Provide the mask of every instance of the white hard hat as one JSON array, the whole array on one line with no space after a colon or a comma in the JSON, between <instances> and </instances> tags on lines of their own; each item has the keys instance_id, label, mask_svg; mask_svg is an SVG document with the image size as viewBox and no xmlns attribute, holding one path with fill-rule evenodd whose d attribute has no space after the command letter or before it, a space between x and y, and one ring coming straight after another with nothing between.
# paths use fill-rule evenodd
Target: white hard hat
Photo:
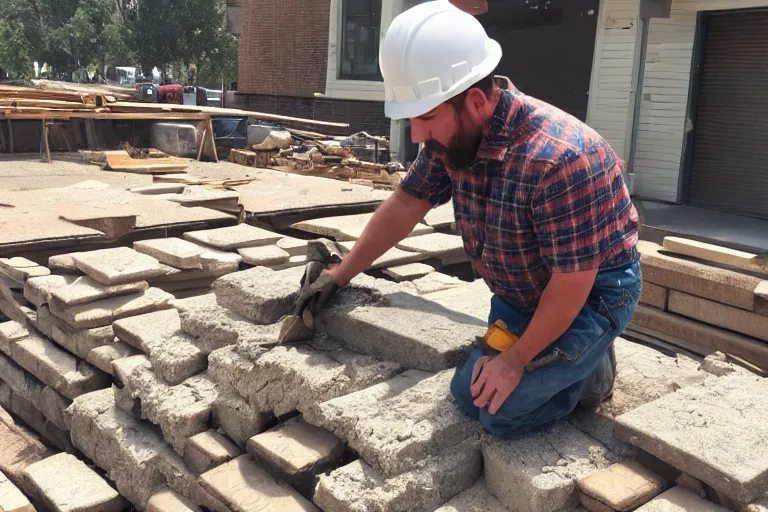
<instances>
[{"instance_id":1,"label":"white hard hat","mask_svg":"<svg viewBox=\"0 0 768 512\"><path fill-rule=\"evenodd\" d=\"M447 0L434 0L416 6L400 14L392 21L380 46L379 60L385 88L385 116L394 119L412 118L425 114L440 104L466 90L476 82L492 73L503 55L500 45L488 36L483 27L476 18L454 6Z\"/></svg>"}]
</instances>

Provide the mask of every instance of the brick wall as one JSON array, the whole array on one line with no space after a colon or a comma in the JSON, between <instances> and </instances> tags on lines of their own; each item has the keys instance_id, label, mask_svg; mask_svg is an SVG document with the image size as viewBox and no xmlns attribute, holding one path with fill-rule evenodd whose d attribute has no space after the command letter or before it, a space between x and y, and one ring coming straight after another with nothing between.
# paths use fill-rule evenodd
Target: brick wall
<instances>
[{"instance_id":1,"label":"brick wall","mask_svg":"<svg viewBox=\"0 0 768 512\"><path fill-rule=\"evenodd\" d=\"M321 98L306 98L275 95L243 94L239 92L235 97L235 103L228 106L241 109L328 121L350 123L350 133L362 131L377 135L390 136L390 120L384 116L384 102L366 101L361 101Z\"/></svg>"},{"instance_id":2,"label":"brick wall","mask_svg":"<svg viewBox=\"0 0 768 512\"><path fill-rule=\"evenodd\" d=\"M238 89L239 93L269 95L292 96L311 98L315 92L325 93L328 51L330 0L247 0L242 4L242 29L239 46L239 72Z\"/></svg>"}]
</instances>

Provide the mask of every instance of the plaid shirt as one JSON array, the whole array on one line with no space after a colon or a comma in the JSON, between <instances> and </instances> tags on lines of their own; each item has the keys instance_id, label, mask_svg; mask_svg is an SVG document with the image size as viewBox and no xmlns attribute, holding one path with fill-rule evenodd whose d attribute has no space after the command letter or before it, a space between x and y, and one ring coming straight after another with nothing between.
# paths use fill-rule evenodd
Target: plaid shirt
<instances>
[{"instance_id":1,"label":"plaid shirt","mask_svg":"<svg viewBox=\"0 0 768 512\"><path fill-rule=\"evenodd\" d=\"M474 163L465 170L448 169L442 161L422 151L401 184L403 190L416 198L427 199L434 205L444 204L452 198L457 225L463 239L465 251L473 261L476 270L494 292L517 308L534 309L553 272L568 272L607 268L631 262L636 256L638 217L622 175L622 163L605 140L592 129L567 113L518 91L508 79L499 77L502 93Z\"/></svg>"}]
</instances>

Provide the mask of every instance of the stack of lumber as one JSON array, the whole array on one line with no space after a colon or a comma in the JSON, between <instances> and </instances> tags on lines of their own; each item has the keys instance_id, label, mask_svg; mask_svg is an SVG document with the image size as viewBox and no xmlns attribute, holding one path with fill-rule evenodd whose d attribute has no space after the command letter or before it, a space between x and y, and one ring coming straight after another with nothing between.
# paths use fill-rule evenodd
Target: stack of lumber
<instances>
[{"instance_id":1,"label":"stack of lumber","mask_svg":"<svg viewBox=\"0 0 768 512\"><path fill-rule=\"evenodd\" d=\"M763 371L768 370L768 261L757 255L677 237L666 237L663 246L643 241L639 244L643 285L642 295L632 322L625 335L646 341L654 339L678 346L701 355L708 355L717 351L727 354L732 360L752 365Z\"/></svg>"},{"instance_id":2,"label":"stack of lumber","mask_svg":"<svg viewBox=\"0 0 768 512\"><path fill-rule=\"evenodd\" d=\"M95 112L103 112L106 105L117 101L118 97L125 98L129 96L110 91L95 89L88 92L57 89L5 86L0 86L0 110L3 114L16 113L36 113L48 111Z\"/></svg>"}]
</instances>

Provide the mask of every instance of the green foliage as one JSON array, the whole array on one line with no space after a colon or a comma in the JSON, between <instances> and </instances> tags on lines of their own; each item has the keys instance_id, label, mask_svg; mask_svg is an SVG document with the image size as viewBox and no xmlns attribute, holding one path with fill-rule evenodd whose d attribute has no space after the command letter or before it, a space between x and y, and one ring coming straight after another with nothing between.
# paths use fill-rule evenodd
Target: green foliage
<instances>
[{"instance_id":1,"label":"green foliage","mask_svg":"<svg viewBox=\"0 0 768 512\"><path fill-rule=\"evenodd\" d=\"M226 30L226 8L224 0L0 0L0 66L19 77L30 77L33 73L33 62L48 63L57 73L66 74L81 68L104 70L106 65L127 65L138 64L145 70L156 68L167 71L175 68L174 78L185 78L189 81L212 84L236 79L237 70L237 40Z\"/></svg>"}]
</instances>

